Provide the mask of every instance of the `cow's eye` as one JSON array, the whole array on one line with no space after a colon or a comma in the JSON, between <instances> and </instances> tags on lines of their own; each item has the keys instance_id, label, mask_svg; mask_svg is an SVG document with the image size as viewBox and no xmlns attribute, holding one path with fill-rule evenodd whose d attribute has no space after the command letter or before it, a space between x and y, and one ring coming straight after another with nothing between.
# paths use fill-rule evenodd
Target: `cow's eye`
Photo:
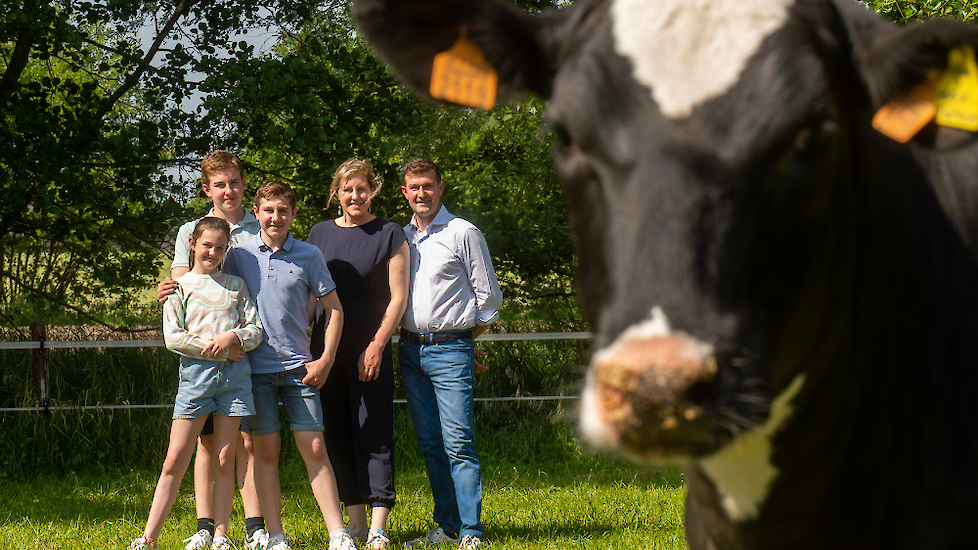
<instances>
[{"instance_id":1,"label":"cow's eye","mask_svg":"<svg viewBox=\"0 0 978 550\"><path fill-rule=\"evenodd\" d=\"M831 119L825 119L808 125L803 128L795 135L793 143L795 152L800 155L816 155L821 153L837 139L840 127Z\"/></svg>"}]
</instances>

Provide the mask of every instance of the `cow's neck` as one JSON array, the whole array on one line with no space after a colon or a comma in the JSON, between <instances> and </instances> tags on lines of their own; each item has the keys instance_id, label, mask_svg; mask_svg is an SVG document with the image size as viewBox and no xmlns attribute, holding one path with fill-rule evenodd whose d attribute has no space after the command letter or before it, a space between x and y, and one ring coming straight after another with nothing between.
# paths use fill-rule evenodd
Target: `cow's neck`
<instances>
[{"instance_id":1,"label":"cow's neck","mask_svg":"<svg viewBox=\"0 0 978 550\"><path fill-rule=\"evenodd\" d=\"M940 526L959 513L952 504L931 495L951 494L956 483L972 487L976 479L952 479L946 472L961 472L952 465L962 460L978 460L974 416L938 414L950 403L966 403L978 386L978 356L973 342L959 339L962 324L978 330L978 270L973 253L966 248L932 191L943 182L926 174L915 160L878 136L853 132L852 155L843 159L827 210L813 225L811 238L800 253L813 259L799 285L786 293L782 310L770 312L768 357L782 378L773 382L779 392L768 424L690 469L689 500L695 514L709 516L713 540L729 540L717 548L770 548L750 534L787 524L795 540L779 539L777 547L857 547L872 513L909 506L914 521L873 535L894 541L911 533L941 533ZM959 441L958 447L930 445L929 441ZM966 177L946 172L942 177Z\"/></svg>"}]
</instances>

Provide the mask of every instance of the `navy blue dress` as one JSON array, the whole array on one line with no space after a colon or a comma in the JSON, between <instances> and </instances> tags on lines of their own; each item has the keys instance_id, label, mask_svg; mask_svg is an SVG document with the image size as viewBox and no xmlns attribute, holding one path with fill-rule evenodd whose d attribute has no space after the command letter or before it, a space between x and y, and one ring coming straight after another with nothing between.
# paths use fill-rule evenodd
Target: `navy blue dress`
<instances>
[{"instance_id":1,"label":"navy blue dress","mask_svg":"<svg viewBox=\"0 0 978 550\"><path fill-rule=\"evenodd\" d=\"M378 329L390 300L388 262L405 241L403 229L397 224L378 218L361 226L344 228L329 220L315 224L306 240L322 251L336 286L336 290L344 312L344 324L333 367L320 393L324 410L325 442L335 473L341 501L347 505L363 504L392 508L395 503L393 461L393 407L394 377L391 343L387 343L383 353L379 379L368 382L359 382L357 362ZM324 317L320 312L313 330L311 345L313 356L318 358L323 351Z\"/></svg>"}]
</instances>

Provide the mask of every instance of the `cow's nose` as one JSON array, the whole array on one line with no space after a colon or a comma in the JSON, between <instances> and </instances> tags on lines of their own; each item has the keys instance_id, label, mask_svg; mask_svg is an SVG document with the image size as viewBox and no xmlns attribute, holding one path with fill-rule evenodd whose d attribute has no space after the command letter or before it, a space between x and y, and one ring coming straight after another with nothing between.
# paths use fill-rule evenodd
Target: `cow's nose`
<instances>
[{"instance_id":1,"label":"cow's nose","mask_svg":"<svg viewBox=\"0 0 978 550\"><path fill-rule=\"evenodd\" d=\"M624 342L611 353L601 354L595 361L595 383L606 392L635 396L658 408L664 430L679 420L675 416L691 419L699 414L699 409L712 393L712 385L717 373L716 361L712 354L712 348L684 335L674 334Z\"/></svg>"},{"instance_id":2,"label":"cow's nose","mask_svg":"<svg viewBox=\"0 0 978 550\"><path fill-rule=\"evenodd\" d=\"M602 434L592 439L599 445L613 447L648 458L664 457L674 454L698 454L712 444L710 425L704 414L713 398L717 367L712 347L680 332L627 338L596 354L592 366L590 414L598 415Z\"/></svg>"}]
</instances>

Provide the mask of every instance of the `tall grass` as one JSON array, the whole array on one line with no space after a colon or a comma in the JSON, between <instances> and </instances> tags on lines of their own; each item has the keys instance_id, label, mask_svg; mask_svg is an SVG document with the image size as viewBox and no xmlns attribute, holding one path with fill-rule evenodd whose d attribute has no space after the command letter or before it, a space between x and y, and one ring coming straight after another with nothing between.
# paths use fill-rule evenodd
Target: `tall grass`
<instances>
[{"instance_id":1,"label":"tall grass","mask_svg":"<svg viewBox=\"0 0 978 550\"><path fill-rule=\"evenodd\" d=\"M32 412L0 412L0 477L31 477L40 471L61 472L102 471L113 468L154 467L167 446L171 409L73 410L62 407L102 405L147 404L173 404L177 383L178 358L163 348L82 348L49 350L52 409L48 415ZM528 342L479 342L479 346L487 351L490 370L476 377L476 396L496 396L557 394L572 395L576 393L587 342L567 341L532 341ZM572 405L548 403L479 403L476 412L477 429L498 437L486 438L485 452L516 461L541 455L538 441L554 440L570 446L570 431L549 419L561 419ZM30 350L0 350L0 407L37 407ZM400 458L417 458L413 438L404 405L397 406L397 452L406 454ZM543 458L560 460L549 451ZM396 396L404 396L398 382ZM494 448L497 439L504 448Z\"/></svg>"}]
</instances>

